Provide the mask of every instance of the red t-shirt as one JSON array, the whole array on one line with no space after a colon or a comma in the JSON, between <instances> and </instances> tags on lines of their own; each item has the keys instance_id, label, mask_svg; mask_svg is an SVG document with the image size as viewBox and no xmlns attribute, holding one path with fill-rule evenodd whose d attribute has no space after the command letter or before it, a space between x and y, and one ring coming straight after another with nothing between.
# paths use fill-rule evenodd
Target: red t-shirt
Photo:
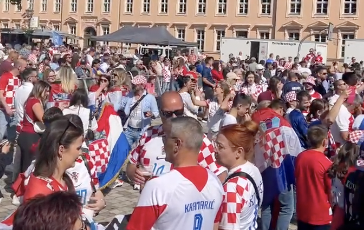
<instances>
[{"instance_id":1,"label":"red t-shirt","mask_svg":"<svg viewBox=\"0 0 364 230\"><path fill-rule=\"evenodd\" d=\"M295 173L296 181L297 203L296 207L297 217L298 220L313 225L325 225L330 223L332 219L332 214L331 205L329 201L331 196L331 180L328 176L327 171L332 164L332 162L321 152L314 150L307 150L297 155Z\"/></svg>"},{"instance_id":2,"label":"red t-shirt","mask_svg":"<svg viewBox=\"0 0 364 230\"><path fill-rule=\"evenodd\" d=\"M223 75L221 71L218 71L214 69L212 69L211 72L213 79L217 82L222 81L220 80L224 80Z\"/></svg>"},{"instance_id":3,"label":"red t-shirt","mask_svg":"<svg viewBox=\"0 0 364 230\"><path fill-rule=\"evenodd\" d=\"M26 101L24 109L24 114L22 131L28 133L35 133L34 129L33 124L30 123L26 117L27 114L30 119L31 119L33 123L39 121L34 113L33 109L32 108L34 105L42 102L38 99L33 97L31 98L30 98Z\"/></svg>"}]
</instances>

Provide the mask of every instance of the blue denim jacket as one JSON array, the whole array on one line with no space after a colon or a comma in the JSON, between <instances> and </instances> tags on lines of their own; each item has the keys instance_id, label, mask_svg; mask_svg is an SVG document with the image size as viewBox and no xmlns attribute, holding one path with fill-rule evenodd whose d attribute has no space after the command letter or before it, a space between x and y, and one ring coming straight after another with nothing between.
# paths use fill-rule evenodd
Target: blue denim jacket
<instances>
[{"instance_id":1,"label":"blue denim jacket","mask_svg":"<svg viewBox=\"0 0 364 230\"><path fill-rule=\"evenodd\" d=\"M144 116L144 112L148 111L152 112L154 117L157 118L159 115L159 111L156 99L153 95L149 94L145 91L143 95L147 94L140 103L141 104L142 114L142 132L143 132L150 126L151 122L152 119L150 117L146 117ZM130 114L130 110L132 106L132 104L134 100L134 94L135 93L131 92L129 94L125 96L121 102L121 109L124 110L124 111L127 116Z\"/></svg>"}]
</instances>

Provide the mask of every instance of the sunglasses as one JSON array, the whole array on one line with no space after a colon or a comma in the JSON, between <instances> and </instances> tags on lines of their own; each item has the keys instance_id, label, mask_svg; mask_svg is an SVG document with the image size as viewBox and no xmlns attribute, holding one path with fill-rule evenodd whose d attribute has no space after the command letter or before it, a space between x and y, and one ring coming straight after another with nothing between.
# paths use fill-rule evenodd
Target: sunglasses
<instances>
[{"instance_id":1,"label":"sunglasses","mask_svg":"<svg viewBox=\"0 0 364 230\"><path fill-rule=\"evenodd\" d=\"M174 114L176 117L180 117L184 115L184 108L183 108L181 109L180 109L172 111L165 111L161 110L161 115L165 117L165 118L169 118L173 116Z\"/></svg>"},{"instance_id":2,"label":"sunglasses","mask_svg":"<svg viewBox=\"0 0 364 230\"><path fill-rule=\"evenodd\" d=\"M72 120L67 119L68 122L66 127L65 129L60 137L59 141L59 145L63 145L61 143L61 141L63 138L66 132L69 128L71 125L76 128L79 129L79 127L71 121Z\"/></svg>"}]
</instances>

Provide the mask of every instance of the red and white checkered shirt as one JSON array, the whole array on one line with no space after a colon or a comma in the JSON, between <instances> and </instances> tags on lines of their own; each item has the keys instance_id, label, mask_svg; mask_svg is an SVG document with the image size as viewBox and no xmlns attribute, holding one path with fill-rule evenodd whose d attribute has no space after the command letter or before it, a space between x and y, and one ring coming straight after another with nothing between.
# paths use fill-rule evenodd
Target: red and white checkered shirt
<instances>
[{"instance_id":1,"label":"red and white checkered shirt","mask_svg":"<svg viewBox=\"0 0 364 230\"><path fill-rule=\"evenodd\" d=\"M147 129L144 133L140 139L137 147L133 150L129 156L129 161L133 164L139 164L147 166L153 166L153 176L159 176L166 173L170 171L172 166L169 162L165 161L165 156L164 145L162 139L164 132L161 124L157 126L153 126ZM213 145L209 139L204 135L203 142L199 153L198 160L199 165L211 171L216 175L220 174L226 170L225 168L217 164L214 154L214 149Z\"/></svg>"},{"instance_id":2,"label":"red and white checkered shirt","mask_svg":"<svg viewBox=\"0 0 364 230\"><path fill-rule=\"evenodd\" d=\"M245 84L241 86L241 93L242 93L253 96L257 98L259 95L259 94L263 92L263 87L264 86L260 85L254 83L253 85L249 85Z\"/></svg>"},{"instance_id":3,"label":"red and white checkered shirt","mask_svg":"<svg viewBox=\"0 0 364 230\"><path fill-rule=\"evenodd\" d=\"M3 96L5 99L6 103L10 109L14 109L14 103L15 91L20 87L21 83L20 79L16 76L9 72L8 72L1 75L0 80L0 90L2 90L4 91Z\"/></svg>"},{"instance_id":4,"label":"red and white checkered shirt","mask_svg":"<svg viewBox=\"0 0 364 230\"><path fill-rule=\"evenodd\" d=\"M261 175L257 167L248 162L229 171L229 175L230 175L236 172L244 172L250 175L253 179L257 187L258 191L255 191L253 184L246 178L237 176L230 179L226 182L223 186L225 193L224 199L222 205L222 217L220 222L219 229L232 229L236 230L241 229L257 229L258 226L257 221L259 205L256 193L257 192L259 193L260 200L262 200L263 194L263 183Z\"/></svg>"},{"instance_id":5,"label":"red and white checkered shirt","mask_svg":"<svg viewBox=\"0 0 364 230\"><path fill-rule=\"evenodd\" d=\"M34 64L37 64L38 62L38 57L34 54L30 54L28 57L28 61Z\"/></svg>"}]
</instances>

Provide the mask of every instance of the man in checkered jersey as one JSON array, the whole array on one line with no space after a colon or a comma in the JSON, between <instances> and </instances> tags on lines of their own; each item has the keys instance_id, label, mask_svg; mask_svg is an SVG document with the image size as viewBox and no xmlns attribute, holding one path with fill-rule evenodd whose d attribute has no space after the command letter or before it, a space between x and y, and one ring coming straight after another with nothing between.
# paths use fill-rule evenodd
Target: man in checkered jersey
<instances>
[{"instance_id":1,"label":"man in checkered jersey","mask_svg":"<svg viewBox=\"0 0 364 230\"><path fill-rule=\"evenodd\" d=\"M126 170L127 176L137 184L144 184L145 180L141 171L137 167L137 165L146 166L153 166L153 176L159 176L168 172L171 170L172 164L165 160L166 157L162 138L164 134L163 125L149 127L142 136L136 148L131 153L129 156L129 162ZM214 154L214 147L208 138L204 134L203 140L198 157L198 163L203 167L208 169L218 176L221 182L225 181L227 174L225 168L217 164ZM178 92L170 91L165 93L161 96L160 111L162 122L164 124L168 118L182 116L184 108L182 99Z\"/></svg>"},{"instance_id":2,"label":"man in checkered jersey","mask_svg":"<svg viewBox=\"0 0 364 230\"><path fill-rule=\"evenodd\" d=\"M163 124L164 132L163 141L166 153L166 161L173 163L174 169L167 173L152 179L147 182L142 192L137 205L132 214L126 229L131 230L169 229L178 230L194 229L199 230L210 230L217 228L221 215L222 210L220 207L223 199L224 193L221 182L211 171L197 164L200 148L204 137L201 125L196 119L189 117L177 117L168 120Z\"/></svg>"}]
</instances>

